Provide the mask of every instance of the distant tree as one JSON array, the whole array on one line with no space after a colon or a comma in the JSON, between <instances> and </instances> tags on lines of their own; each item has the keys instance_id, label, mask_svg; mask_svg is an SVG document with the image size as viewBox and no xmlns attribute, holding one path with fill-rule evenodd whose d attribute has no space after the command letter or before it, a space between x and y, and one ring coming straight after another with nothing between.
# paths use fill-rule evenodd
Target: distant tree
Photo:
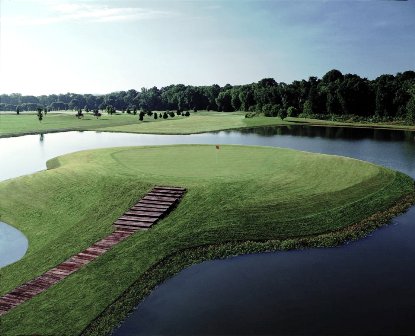
<instances>
[{"instance_id":1,"label":"distant tree","mask_svg":"<svg viewBox=\"0 0 415 336\"><path fill-rule=\"evenodd\" d=\"M81 108L82 104L82 101L81 100L77 98L73 98L69 103L69 105L68 105L70 109L76 110L80 108Z\"/></svg>"},{"instance_id":2,"label":"distant tree","mask_svg":"<svg viewBox=\"0 0 415 336\"><path fill-rule=\"evenodd\" d=\"M168 113L169 116L173 118L174 116L175 118L175 112L172 111Z\"/></svg>"},{"instance_id":3,"label":"distant tree","mask_svg":"<svg viewBox=\"0 0 415 336\"><path fill-rule=\"evenodd\" d=\"M68 105L66 103L59 101L54 101L56 102L52 102L49 106L49 111L55 111L66 110L68 109Z\"/></svg>"},{"instance_id":4,"label":"distant tree","mask_svg":"<svg viewBox=\"0 0 415 336\"><path fill-rule=\"evenodd\" d=\"M326 93L326 110L327 114L334 115L332 114L337 115L342 114L342 108L337 91L337 87L338 87L337 83L331 83L327 85L325 93Z\"/></svg>"},{"instance_id":5,"label":"distant tree","mask_svg":"<svg viewBox=\"0 0 415 336\"><path fill-rule=\"evenodd\" d=\"M240 87L235 87L231 89L231 102L232 108L234 111L241 110L240 90ZM194 112L196 112L195 110Z\"/></svg>"},{"instance_id":6,"label":"distant tree","mask_svg":"<svg viewBox=\"0 0 415 336\"><path fill-rule=\"evenodd\" d=\"M38 108L37 111L37 116L40 123L43 119L43 113L41 108Z\"/></svg>"},{"instance_id":7,"label":"distant tree","mask_svg":"<svg viewBox=\"0 0 415 336\"><path fill-rule=\"evenodd\" d=\"M84 116L82 112L82 109L78 109L77 113L75 115L78 119L82 118Z\"/></svg>"},{"instance_id":8,"label":"distant tree","mask_svg":"<svg viewBox=\"0 0 415 336\"><path fill-rule=\"evenodd\" d=\"M281 108L278 115L283 121L288 115L287 110L283 108Z\"/></svg>"},{"instance_id":9,"label":"distant tree","mask_svg":"<svg viewBox=\"0 0 415 336\"><path fill-rule=\"evenodd\" d=\"M216 103L219 111L228 112L229 112L233 111L233 107L231 102L232 100L231 90L227 90L220 93L216 99Z\"/></svg>"},{"instance_id":10,"label":"distant tree","mask_svg":"<svg viewBox=\"0 0 415 336\"><path fill-rule=\"evenodd\" d=\"M369 83L367 79L363 79L356 75L347 74L344 77L343 81L338 84L337 93L341 107L342 113L348 115L353 114L361 116L368 116L374 114L374 94L370 88Z\"/></svg>"},{"instance_id":11,"label":"distant tree","mask_svg":"<svg viewBox=\"0 0 415 336\"><path fill-rule=\"evenodd\" d=\"M409 89L409 93L411 94L411 97L408 102L406 106L406 121L411 124L415 124L415 82L412 87L412 88Z\"/></svg>"},{"instance_id":12,"label":"distant tree","mask_svg":"<svg viewBox=\"0 0 415 336\"><path fill-rule=\"evenodd\" d=\"M145 113L144 111L140 111L139 116L139 120L142 121L143 121Z\"/></svg>"},{"instance_id":13,"label":"distant tree","mask_svg":"<svg viewBox=\"0 0 415 336\"><path fill-rule=\"evenodd\" d=\"M20 113L20 108L18 105L16 108L16 114L19 115Z\"/></svg>"},{"instance_id":14,"label":"distant tree","mask_svg":"<svg viewBox=\"0 0 415 336\"><path fill-rule=\"evenodd\" d=\"M20 97L20 101L23 105L24 103L31 104L39 104L39 99L37 97L33 96L22 96Z\"/></svg>"},{"instance_id":15,"label":"distant tree","mask_svg":"<svg viewBox=\"0 0 415 336\"><path fill-rule=\"evenodd\" d=\"M168 116L167 112L164 112L163 115L163 119L167 119L168 117Z\"/></svg>"},{"instance_id":16,"label":"distant tree","mask_svg":"<svg viewBox=\"0 0 415 336\"><path fill-rule=\"evenodd\" d=\"M240 102L240 110L244 111L248 111L249 110L251 106L255 105L255 101L253 91L252 85L244 85L239 89L239 93L238 97Z\"/></svg>"},{"instance_id":17,"label":"distant tree","mask_svg":"<svg viewBox=\"0 0 415 336\"><path fill-rule=\"evenodd\" d=\"M319 103L318 85L318 81L317 77L309 77L309 86L307 99L304 105L303 113L310 115L318 113L319 109Z\"/></svg>"},{"instance_id":18,"label":"distant tree","mask_svg":"<svg viewBox=\"0 0 415 336\"><path fill-rule=\"evenodd\" d=\"M159 89L155 87L148 89L142 88L140 92L133 90L114 92L104 95L79 94L69 93L56 95L26 96L17 93L9 94L0 94L0 111L14 111L19 114L23 111L35 111L39 108L46 108L43 112L43 117L52 110L84 109L87 113L96 109L112 114L118 111L135 111L135 116L141 108L144 112L153 111L170 111L176 111L177 115L186 115L183 111L207 109L208 110L260 112L269 115L277 115L281 109L285 109L289 115L295 112L325 118L329 116L353 115L374 120L411 120L412 94L408 91L415 83L415 71L407 71L393 75L382 75L374 80L370 80L351 74L342 74L339 70L333 69L328 72L320 79L311 76L308 80L300 80L294 81L290 84L280 83L271 78L264 78L256 83L234 86L228 84L222 87L216 84L207 86L196 86L177 84L166 86ZM158 118L163 118L163 113L158 113ZM290 107L294 108L289 112Z\"/></svg>"},{"instance_id":19,"label":"distant tree","mask_svg":"<svg viewBox=\"0 0 415 336\"><path fill-rule=\"evenodd\" d=\"M376 89L376 102L375 113L377 117L383 118L395 115L395 110L393 101L394 99L394 91L396 90L396 86L395 79L393 75L381 75L375 80L374 85Z\"/></svg>"},{"instance_id":20,"label":"distant tree","mask_svg":"<svg viewBox=\"0 0 415 336\"><path fill-rule=\"evenodd\" d=\"M313 111L311 102L308 100L304 103L303 112L304 114L308 115L312 115L314 111Z\"/></svg>"},{"instance_id":21,"label":"distant tree","mask_svg":"<svg viewBox=\"0 0 415 336\"><path fill-rule=\"evenodd\" d=\"M98 109L94 109L93 112L93 114L98 120L100 116L101 118L101 114Z\"/></svg>"},{"instance_id":22,"label":"distant tree","mask_svg":"<svg viewBox=\"0 0 415 336\"><path fill-rule=\"evenodd\" d=\"M188 111L186 111L184 115L187 117L190 116L190 112Z\"/></svg>"},{"instance_id":23,"label":"distant tree","mask_svg":"<svg viewBox=\"0 0 415 336\"><path fill-rule=\"evenodd\" d=\"M276 117L279 113L279 111L281 107L282 106L268 103L263 105L261 111L257 111L260 112L262 112L265 116L270 117ZM258 108L259 110L259 107Z\"/></svg>"},{"instance_id":24,"label":"distant tree","mask_svg":"<svg viewBox=\"0 0 415 336\"><path fill-rule=\"evenodd\" d=\"M111 105L107 105L106 108L107 113L111 115L113 115L115 112L116 114L116 112L115 108Z\"/></svg>"},{"instance_id":25,"label":"distant tree","mask_svg":"<svg viewBox=\"0 0 415 336\"><path fill-rule=\"evenodd\" d=\"M98 105L98 109L102 111L106 110L108 114L107 105L103 102Z\"/></svg>"},{"instance_id":26,"label":"distant tree","mask_svg":"<svg viewBox=\"0 0 415 336\"><path fill-rule=\"evenodd\" d=\"M297 117L298 115L298 111L295 107L291 106L287 109L287 116L290 117Z\"/></svg>"},{"instance_id":27,"label":"distant tree","mask_svg":"<svg viewBox=\"0 0 415 336\"><path fill-rule=\"evenodd\" d=\"M327 83L332 83L334 82L343 80L343 75L339 70L335 69L328 71L322 78L322 82Z\"/></svg>"},{"instance_id":28,"label":"distant tree","mask_svg":"<svg viewBox=\"0 0 415 336\"><path fill-rule=\"evenodd\" d=\"M156 113L154 113L154 119L157 120L158 118L158 114Z\"/></svg>"},{"instance_id":29,"label":"distant tree","mask_svg":"<svg viewBox=\"0 0 415 336\"><path fill-rule=\"evenodd\" d=\"M408 102L406 108L407 112L406 117L407 122L411 124L415 124L415 96L413 96Z\"/></svg>"}]
</instances>

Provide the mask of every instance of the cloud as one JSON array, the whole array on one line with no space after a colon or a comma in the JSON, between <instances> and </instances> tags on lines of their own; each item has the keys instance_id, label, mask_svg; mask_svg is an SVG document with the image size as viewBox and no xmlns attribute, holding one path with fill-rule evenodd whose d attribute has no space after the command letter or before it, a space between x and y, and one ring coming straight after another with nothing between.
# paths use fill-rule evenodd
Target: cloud
<instances>
[{"instance_id":1,"label":"cloud","mask_svg":"<svg viewBox=\"0 0 415 336\"><path fill-rule=\"evenodd\" d=\"M46 10L35 16L21 16L7 17L3 18L3 22L5 21L14 25L24 26L33 25L45 25L66 22L101 23L108 22L127 22L156 19L168 17L175 14L171 12L140 7L124 6L113 6L100 4L92 2L81 1L65 2L45 0L32 1Z\"/></svg>"}]
</instances>

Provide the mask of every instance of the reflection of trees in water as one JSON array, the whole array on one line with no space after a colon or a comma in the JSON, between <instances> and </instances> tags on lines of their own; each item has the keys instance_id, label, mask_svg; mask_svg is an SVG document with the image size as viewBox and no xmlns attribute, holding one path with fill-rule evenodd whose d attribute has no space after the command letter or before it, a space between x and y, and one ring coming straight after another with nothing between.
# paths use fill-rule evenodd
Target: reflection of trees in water
<instances>
[{"instance_id":1,"label":"reflection of trees in water","mask_svg":"<svg viewBox=\"0 0 415 336\"><path fill-rule=\"evenodd\" d=\"M408 167L409 171L415 171L415 132L409 132L411 136L411 139L410 139L404 143L403 147L403 151L405 154L402 160L405 160L406 166Z\"/></svg>"},{"instance_id":2,"label":"reflection of trees in water","mask_svg":"<svg viewBox=\"0 0 415 336\"><path fill-rule=\"evenodd\" d=\"M362 128L334 127L308 126L302 125L288 126L267 126L255 128L241 129L239 133L246 134L255 134L266 137L269 137L277 135L287 135L307 137L317 137L335 139L352 140L371 139L381 141L407 141L414 142L415 132L408 131Z\"/></svg>"},{"instance_id":3,"label":"reflection of trees in water","mask_svg":"<svg viewBox=\"0 0 415 336\"><path fill-rule=\"evenodd\" d=\"M42 144L44 140L44 135L45 134L41 133L39 139L39 140Z\"/></svg>"}]
</instances>

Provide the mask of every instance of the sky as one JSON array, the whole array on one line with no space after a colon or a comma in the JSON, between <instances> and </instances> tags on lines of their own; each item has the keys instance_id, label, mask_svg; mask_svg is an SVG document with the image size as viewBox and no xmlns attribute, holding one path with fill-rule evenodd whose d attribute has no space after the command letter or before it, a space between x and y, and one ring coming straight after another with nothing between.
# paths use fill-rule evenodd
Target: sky
<instances>
[{"instance_id":1,"label":"sky","mask_svg":"<svg viewBox=\"0 0 415 336\"><path fill-rule=\"evenodd\" d=\"M279 82L290 83L294 80L306 79L310 76L322 77L328 70L335 69L373 79L384 73L394 74L408 70L415 70L415 1L289 0L195 0L191 1L167 0L162 1L120 0L99 1L95 0L0 0L0 93L17 93L37 95L68 92L102 94L117 91L155 86L160 87L172 84L203 85L248 84L270 76Z\"/></svg>"}]
</instances>

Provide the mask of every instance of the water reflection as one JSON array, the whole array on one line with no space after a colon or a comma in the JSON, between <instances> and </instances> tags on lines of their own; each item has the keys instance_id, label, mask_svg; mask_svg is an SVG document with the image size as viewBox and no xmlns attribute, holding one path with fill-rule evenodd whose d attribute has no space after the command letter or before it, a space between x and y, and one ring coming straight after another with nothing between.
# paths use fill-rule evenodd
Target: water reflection
<instances>
[{"instance_id":1,"label":"water reflection","mask_svg":"<svg viewBox=\"0 0 415 336\"><path fill-rule=\"evenodd\" d=\"M380 229L373 237L350 244L345 247L249 255L218 261L211 261L190 267L164 283L142 302L122 326L114 332L113 336L138 335L336 335L415 335L415 326L413 322L415 287L415 271L413 267L415 248L413 241L415 234L415 207L396 221L396 226Z\"/></svg>"},{"instance_id":2,"label":"water reflection","mask_svg":"<svg viewBox=\"0 0 415 336\"><path fill-rule=\"evenodd\" d=\"M335 127L305 126L292 126L288 125L279 127L271 126L243 129L239 132L242 134L250 134L254 133L263 136L270 137L278 135L281 136L288 135L314 138L316 137L333 139L354 140L370 139L380 141L415 141L415 133L410 131L388 130L381 129L359 128Z\"/></svg>"},{"instance_id":3,"label":"water reflection","mask_svg":"<svg viewBox=\"0 0 415 336\"><path fill-rule=\"evenodd\" d=\"M31 135L13 138L0 138L0 181L6 179L32 173L46 168L46 161L57 156L81 150L99 148L120 146L182 144L236 144L274 146L331 154L343 155L369 161L403 171L411 176L415 176L413 171L415 146L414 132L382 130L341 128L334 127L287 126L283 127L266 127L190 135L167 135L135 134L96 132L92 131L52 133L45 135Z\"/></svg>"}]
</instances>

